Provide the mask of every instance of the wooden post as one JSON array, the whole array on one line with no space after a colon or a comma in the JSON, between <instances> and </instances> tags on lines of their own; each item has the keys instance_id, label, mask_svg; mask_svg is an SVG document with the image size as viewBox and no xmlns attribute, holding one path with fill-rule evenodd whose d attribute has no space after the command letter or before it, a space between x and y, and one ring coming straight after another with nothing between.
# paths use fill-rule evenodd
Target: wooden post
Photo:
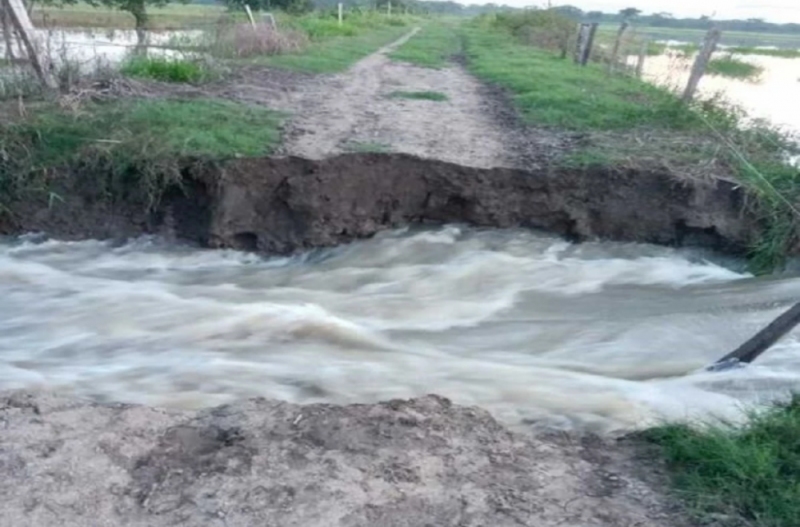
<instances>
[{"instance_id":1,"label":"wooden post","mask_svg":"<svg viewBox=\"0 0 800 527\"><path fill-rule=\"evenodd\" d=\"M587 64L590 58L593 44L598 25L597 23L592 23L590 24L581 24L579 30L575 58L575 62L583 66Z\"/></svg>"},{"instance_id":2,"label":"wooden post","mask_svg":"<svg viewBox=\"0 0 800 527\"><path fill-rule=\"evenodd\" d=\"M715 50L721 37L721 33L719 29L715 28L711 28L705 37L704 44L695 61L691 72L690 77L683 95L683 102L690 102L693 98L700 81Z\"/></svg>"},{"instance_id":3,"label":"wooden post","mask_svg":"<svg viewBox=\"0 0 800 527\"><path fill-rule=\"evenodd\" d=\"M251 24L252 27L255 31L256 27L256 23L251 9L249 5L245 3L244 7Z\"/></svg>"},{"instance_id":4,"label":"wooden post","mask_svg":"<svg viewBox=\"0 0 800 527\"><path fill-rule=\"evenodd\" d=\"M56 82L50 74L47 63L39 52L35 30L22 0L0 0L5 1L6 11L22 43L34 70L42 83L48 88L53 89L57 88Z\"/></svg>"},{"instance_id":5,"label":"wooden post","mask_svg":"<svg viewBox=\"0 0 800 527\"><path fill-rule=\"evenodd\" d=\"M340 1L340 3L338 3L338 24L341 26L343 23L343 5Z\"/></svg>"},{"instance_id":6,"label":"wooden post","mask_svg":"<svg viewBox=\"0 0 800 527\"><path fill-rule=\"evenodd\" d=\"M276 20L272 14L273 13L264 13L261 17L265 20L272 30L276 30L277 28L277 24Z\"/></svg>"},{"instance_id":7,"label":"wooden post","mask_svg":"<svg viewBox=\"0 0 800 527\"><path fill-rule=\"evenodd\" d=\"M734 351L725 356L707 369L711 371L720 371L731 368L743 363L750 363L793 329L800 321L800 303L797 303L764 328Z\"/></svg>"},{"instance_id":8,"label":"wooden post","mask_svg":"<svg viewBox=\"0 0 800 527\"><path fill-rule=\"evenodd\" d=\"M649 40L645 38L642 43L639 54L636 67L636 75L639 79L643 76L644 68L645 61L647 56L647 52L649 47Z\"/></svg>"},{"instance_id":9,"label":"wooden post","mask_svg":"<svg viewBox=\"0 0 800 527\"><path fill-rule=\"evenodd\" d=\"M629 23L627 21L623 21L620 26L617 35L612 52L612 54L608 69L609 73L613 72L616 67L620 48L622 39L626 30L629 26Z\"/></svg>"}]
</instances>

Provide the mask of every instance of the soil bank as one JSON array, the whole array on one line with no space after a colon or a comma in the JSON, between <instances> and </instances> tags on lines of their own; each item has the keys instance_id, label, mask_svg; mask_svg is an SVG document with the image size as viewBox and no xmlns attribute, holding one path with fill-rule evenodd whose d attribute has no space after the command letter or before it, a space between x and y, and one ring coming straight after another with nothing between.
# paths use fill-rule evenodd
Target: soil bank
<instances>
[{"instance_id":1,"label":"soil bank","mask_svg":"<svg viewBox=\"0 0 800 527\"><path fill-rule=\"evenodd\" d=\"M312 247L331 246L372 235L381 230L417 223L432 224L461 223L486 227L519 227L543 229L577 241L597 238L680 246L701 246L731 253L744 253L761 231L755 217L747 212L745 190L726 180L681 179L665 171L548 168L530 171L510 168L479 169L402 154L344 154L318 161L293 157L236 159L226 163L185 161L180 182L164 189L155 207L148 201L151 197L133 187L121 195L109 195L104 175L78 171L53 178L54 191L64 198L53 204L46 195L27 195L6 204L7 212L0 220L0 234L16 234L38 230L60 238L122 238L148 233L162 234L206 246L283 254Z\"/></svg>"}]
</instances>

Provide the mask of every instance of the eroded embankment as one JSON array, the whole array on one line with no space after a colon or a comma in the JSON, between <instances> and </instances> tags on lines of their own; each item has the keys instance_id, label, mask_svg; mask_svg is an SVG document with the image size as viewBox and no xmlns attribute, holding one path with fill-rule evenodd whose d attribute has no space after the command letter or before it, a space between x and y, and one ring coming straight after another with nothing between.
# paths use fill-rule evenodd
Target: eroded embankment
<instances>
[{"instance_id":1,"label":"eroded embankment","mask_svg":"<svg viewBox=\"0 0 800 527\"><path fill-rule=\"evenodd\" d=\"M305 248L335 245L389 228L416 223L462 223L490 227L523 227L547 230L578 241L593 238L683 246L698 245L736 254L745 251L760 233L759 224L745 207L745 191L730 181L682 179L663 171L552 168L535 171L472 168L400 154L348 154L317 161L292 157L238 159L223 164L197 161L183 163L181 185L171 184L155 192L133 177L111 188L105 176L75 169L51 180L53 192L21 195L9 202L0 225L0 232L11 234L34 231L67 238L117 238L155 232L212 247L228 247L272 253L285 253Z\"/></svg>"}]
</instances>

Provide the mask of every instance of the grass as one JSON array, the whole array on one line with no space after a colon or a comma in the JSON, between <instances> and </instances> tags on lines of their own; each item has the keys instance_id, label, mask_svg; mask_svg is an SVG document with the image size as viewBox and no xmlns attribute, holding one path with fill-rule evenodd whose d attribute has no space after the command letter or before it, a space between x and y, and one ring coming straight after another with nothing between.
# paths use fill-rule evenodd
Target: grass
<instances>
[{"instance_id":1,"label":"grass","mask_svg":"<svg viewBox=\"0 0 800 527\"><path fill-rule=\"evenodd\" d=\"M386 25L370 30L366 30L354 36L334 36L315 41L303 50L299 52L252 59L252 61L275 67L315 73L333 73L345 70L359 60L374 52L381 47L399 38L410 29L403 26Z\"/></svg>"},{"instance_id":2,"label":"grass","mask_svg":"<svg viewBox=\"0 0 800 527\"><path fill-rule=\"evenodd\" d=\"M399 98L417 100L442 101L449 100L446 94L440 92L430 91L396 91L389 94L389 98Z\"/></svg>"},{"instance_id":3,"label":"grass","mask_svg":"<svg viewBox=\"0 0 800 527\"><path fill-rule=\"evenodd\" d=\"M667 463L677 492L699 523L704 524L716 519L715 525L727 527L797 527L800 523L800 397L794 396L791 401L750 417L749 422L742 426L720 424L699 428L682 425L666 425L647 431L646 436L658 445Z\"/></svg>"},{"instance_id":4,"label":"grass","mask_svg":"<svg viewBox=\"0 0 800 527\"><path fill-rule=\"evenodd\" d=\"M461 43L453 25L439 22L427 25L423 28L407 42L388 56L394 60L407 62L417 65L432 68L440 68L446 65L451 57L459 53L461 49Z\"/></svg>"},{"instance_id":5,"label":"grass","mask_svg":"<svg viewBox=\"0 0 800 527\"><path fill-rule=\"evenodd\" d=\"M157 201L158 191L163 189L165 182L180 179L180 162L187 158L218 159L269 154L279 140L280 115L269 110L236 103L213 100L195 99L189 101L163 100L122 100L106 103L86 103L76 111L68 111L49 105L37 108L25 119L0 124L0 205L4 196L49 188L49 178L53 168L79 166L81 174L101 172L116 192L121 192L130 185L117 185L133 177L145 188L151 202Z\"/></svg>"},{"instance_id":6,"label":"grass","mask_svg":"<svg viewBox=\"0 0 800 527\"><path fill-rule=\"evenodd\" d=\"M216 76L212 70L204 63L200 61L193 61L160 57L134 56L125 61L121 66L120 71L123 75L131 77L152 79L165 82L180 83L197 83L210 80Z\"/></svg>"},{"instance_id":7,"label":"grass","mask_svg":"<svg viewBox=\"0 0 800 527\"><path fill-rule=\"evenodd\" d=\"M759 66L728 55L724 57L712 59L708 64L706 72L707 74L743 80L757 80L763 72L763 68Z\"/></svg>"},{"instance_id":8,"label":"grass","mask_svg":"<svg viewBox=\"0 0 800 527\"><path fill-rule=\"evenodd\" d=\"M540 126L574 130L615 130L647 125L653 127L682 128L691 124L695 119L668 91L626 76L609 76L601 65L591 64L584 68L580 68L550 52L523 44L509 35L480 26L471 26L464 29L466 49L470 70L479 77L508 89L513 95L514 101L527 120Z\"/></svg>"}]
</instances>

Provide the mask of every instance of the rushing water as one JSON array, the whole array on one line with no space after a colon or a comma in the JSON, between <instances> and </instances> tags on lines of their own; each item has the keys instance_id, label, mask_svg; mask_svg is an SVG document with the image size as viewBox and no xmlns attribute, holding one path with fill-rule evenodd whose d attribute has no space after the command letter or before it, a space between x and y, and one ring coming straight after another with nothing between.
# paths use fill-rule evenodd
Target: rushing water
<instances>
[{"instance_id":1,"label":"rushing water","mask_svg":"<svg viewBox=\"0 0 800 527\"><path fill-rule=\"evenodd\" d=\"M800 343L791 335L751 367L723 373L696 372L737 346L799 296L800 278L754 279L690 253L641 245L605 243L570 244L556 238L530 232L461 229L453 226L431 230L393 232L351 245L290 258L264 258L241 252L200 250L144 239L120 247L93 241L69 243L28 238L0 243L0 386L4 388L54 388L91 397L177 407L201 407L257 395L299 402L362 402L439 393L458 402L483 406L510 425L545 425L606 430L641 426L662 418L717 415L735 416L741 402L761 402L784 394L800 382Z\"/></svg>"}]
</instances>

